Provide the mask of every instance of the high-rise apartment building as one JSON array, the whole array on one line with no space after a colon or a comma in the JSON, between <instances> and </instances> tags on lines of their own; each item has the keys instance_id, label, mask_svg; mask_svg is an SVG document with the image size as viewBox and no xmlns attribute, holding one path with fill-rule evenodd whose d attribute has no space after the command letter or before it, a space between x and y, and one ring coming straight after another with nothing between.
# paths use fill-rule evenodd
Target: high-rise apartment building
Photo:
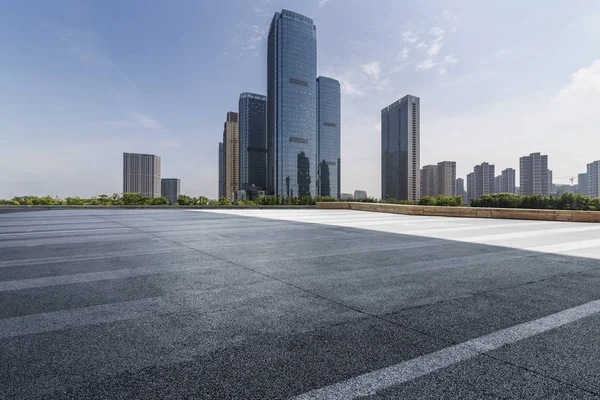
<instances>
[{"instance_id":1,"label":"high-rise apartment building","mask_svg":"<svg viewBox=\"0 0 600 400\"><path fill-rule=\"evenodd\" d=\"M219 155L218 178L218 186L219 184L218 191L218 197L220 198L224 197L225 193L224 172L224 147L223 142L219 142Z\"/></svg>"},{"instance_id":2,"label":"high-rise apartment building","mask_svg":"<svg viewBox=\"0 0 600 400\"><path fill-rule=\"evenodd\" d=\"M600 197L600 159L599 161L595 161L587 165L588 194L590 197L595 198Z\"/></svg>"},{"instance_id":3,"label":"high-rise apartment building","mask_svg":"<svg viewBox=\"0 0 600 400\"><path fill-rule=\"evenodd\" d=\"M475 178L475 174L474 172L467 174L467 182L466 199L465 203L470 205L471 200L476 198L476 190L475 192L476 185Z\"/></svg>"},{"instance_id":4,"label":"high-rise apartment building","mask_svg":"<svg viewBox=\"0 0 600 400\"><path fill-rule=\"evenodd\" d=\"M239 181L239 188L242 190L266 190L267 158L266 112L266 96L252 93L241 93L239 100L239 170L240 174Z\"/></svg>"},{"instance_id":5,"label":"high-rise apartment building","mask_svg":"<svg viewBox=\"0 0 600 400\"><path fill-rule=\"evenodd\" d=\"M148 154L123 153L123 193L131 192L150 197L161 197L161 161L159 156Z\"/></svg>"},{"instance_id":6,"label":"high-rise apartment building","mask_svg":"<svg viewBox=\"0 0 600 400\"><path fill-rule=\"evenodd\" d=\"M438 188L437 193L443 196L448 196L463 195L461 194L457 194L456 189L456 162L452 161L442 161L437 164L438 181L437 188Z\"/></svg>"},{"instance_id":7,"label":"high-rise apartment building","mask_svg":"<svg viewBox=\"0 0 600 400\"><path fill-rule=\"evenodd\" d=\"M324 196L328 196L340 198L341 168L340 148L341 134L341 94L339 81L331 78L320 76L317 80L317 158L318 162L317 171L317 194Z\"/></svg>"},{"instance_id":8,"label":"high-rise apartment building","mask_svg":"<svg viewBox=\"0 0 600 400\"><path fill-rule=\"evenodd\" d=\"M274 14L269 30L267 46L267 136L268 161L267 180L268 193L279 196L290 197L316 194L317 154L317 103L316 76L317 63L316 28L311 18L286 10Z\"/></svg>"},{"instance_id":9,"label":"high-rise apartment building","mask_svg":"<svg viewBox=\"0 0 600 400\"><path fill-rule=\"evenodd\" d=\"M581 173L579 174L578 175L578 179L577 192L585 196L589 196L589 189L588 174L586 173Z\"/></svg>"},{"instance_id":10,"label":"high-rise apartment building","mask_svg":"<svg viewBox=\"0 0 600 400\"><path fill-rule=\"evenodd\" d=\"M537 153L532 153L528 156L520 157L520 184L521 194L528 195L535 194L546 195L550 195L552 178L551 177L551 171L548 170L548 156Z\"/></svg>"},{"instance_id":11,"label":"high-rise apartment building","mask_svg":"<svg viewBox=\"0 0 600 400\"><path fill-rule=\"evenodd\" d=\"M491 194L495 193L495 166L490 164L484 161L483 163L474 167L474 191L472 199L475 198L479 198L486 194Z\"/></svg>"},{"instance_id":12,"label":"high-rise apartment building","mask_svg":"<svg viewBox=\"0 0 600 400\"><path fill-rule=\"evenodd\" d=\"M463 178L457 178L456 181L456 186L455 184L456 189L455 196L461 196L463 200L463 204L466 204L465 184Z\"/></svg>"},{"instance_id":13,"label":"high-rise apartment building","mask_svg":"<svg viewBox=\"0 0 600 400\"><path fill-rule=\"evenodd\" d=\"M438 174L438 165L427 165L422 168L420 173L421 187L421 192L420 197L430 196L435 197L438 195L439 191L438 185L439 181Z\"/></svg>"},{"instance_id":14,"label":"high-rise apartment building","mask_svg":"<svg viewBox=\"0 0 600 400\"><path fill-rule=\"evenodd\" d=\"M381 113L381 135L382 157L381 175L382 199L397 199L417 201L420 197L420 98L408 95L383 109Z\"/></svg>"},{"instance_id":15,"label":"high-rise apartment building","mask_svg":"<svg viewBox=\"0 0 600 400\"><path fill-rule=\"evenodd\" d=\"M223 145L224 149L223 154L224 178L224 197L231 201L235 200L235 196L239 188L239 120L238 113L234 112L228 112L226 122L224 123L223 140Z\"/></svg>"},{"instance_id":16,"label":"high-rise apartment building","mask_svg":"<svg viewBox=\"0 0 600 400\"><path fill-rule=\"evenodd\" d=\"M503 179L502 175L499 175L494 178L494 193L502 193Z\"/></svg>"},{"instance_id":17,"label":"high-rise apartment building","mask_svg":"<svg viewBox=\"0 0 600 400\"><path fill-rule=\"evenodd\" d=\"M511 168L507 168L501 172L501 176L502 176L500 192L505 193L516 193L516 173L515 169Z\"/></svg>"},{"instance_id":18,"label":"high-rise apartment building","mask_svg":"<svg viewBox=\"0 0 600 400\"><path fill-rule=\"evenodd\" d=\"M178 197L180 193L180 179L174 178L162 178L161 181L161 196L167 199L171 205L177 203Z\"/></svg>"}]
</instances>

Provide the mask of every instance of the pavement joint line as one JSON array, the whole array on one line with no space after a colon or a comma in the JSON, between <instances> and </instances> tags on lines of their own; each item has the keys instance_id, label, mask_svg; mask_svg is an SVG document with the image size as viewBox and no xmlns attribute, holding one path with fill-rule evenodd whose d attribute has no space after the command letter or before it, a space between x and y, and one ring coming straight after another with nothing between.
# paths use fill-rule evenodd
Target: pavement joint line
<instances>
[{"instance_id":1,"label":"pavement joint line","mask_svg":"<svg viewBox=\"0 0 600 400\"><path fill-rule=\"evenodd\" d=\"M7 262L0 262L0 268L5 268L26 266L35 265L55 263L62 263L99 260L117 258L136 257L148 255L153 255L170 254L188 251L191 251L191 249L184 248L182 249L154 252L148 252L128 254L119 254L107 256L93 256L63 257L51 257L35 259L17 260L11 260Z\"/></svg>"},{"instance_id":2,"label":"pavement joint line","mask_svg":"<svg viewBox=\"0 0 600 400\"><path fill-rule=\"evenodd\" d=\"M1 236L8 235L12 236L19 235L30 235L45 234L68 233L72 233L93 232L111 230L131 230L134 228L117 227L112 228L106 228L86 229L66 230L44 231L39 231L17 232L10 232L0 233Z\"/></svg>"},{"instance_id":3,"label":"pavement joint line","mask_svg":"<svg viewBox=\"0 0 600 400\"><path fill-rule=\"evenodd\" d=\"M379 391L411 381L464 361L480 356L500 348L564 326L600 312L600 300L595 300L548 316L524 323L486 335L431 353L384 368L357 376L347 380L307 392L295 397L294 400L307 400L352 399L375 394ZM592 394L596 393L577 387Z\"/></svg>"}]
</instances>

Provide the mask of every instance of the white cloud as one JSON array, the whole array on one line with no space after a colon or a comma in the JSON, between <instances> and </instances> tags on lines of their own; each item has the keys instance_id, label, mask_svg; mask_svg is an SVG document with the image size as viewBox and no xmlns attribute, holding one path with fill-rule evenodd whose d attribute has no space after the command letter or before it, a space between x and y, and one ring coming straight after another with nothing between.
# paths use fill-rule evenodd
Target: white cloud
<instances>
[{"instance_id":1,"label":"white cloud","mask_svg":"<svg viewBox=\"0 0 600 400\"><path fill-rule=\"evenodd\" d=\"M242 45L242 50L253 50L258 48L258 45L266 39L268 32L268 25L252 25L250 26L246 26L246 35L243 46Z\"/></svg>"},{"instance_id":2,"label":"white cloud","mask_svg":"<svg viewBox=\"0 0 600 400\"><path fill-rule=\"evenodd\" d=\"M404 47L400 53L399 54L397 58L398 61L403 61L407 60L410 53L410 49L408 47Z\"/></svg>"},{"instance_id":3,"label":"white cloud","mask_svg":"<svg viewBox=\"0 0 600 400\"><path fill-rule=\"evenodd\" d=\"M340 82L341 90L342 94L350 96L354 96L361 97L365 95L365 94L362 90L358 89L356 85L349 82L348 80L344 79L338 79Z\"/></svg>"},{"instance_id":4,"label":"white cloud","mask_svg":"<svg viewBox=\"0 0 600 400\"><path fill-rule=\"evenodd\" d=\"M331 0L319 0L319 6L323 6L329 2Z\"/></svg>"},{"instance_id":5,"label":"white cloud","mask_svg":"<svg viewBox=\"0 0 600 400\"><path fill-rule=\"evenodd\" d=\"M436 61L435 63L432 58L428 58L416 65L416 70L428 70L432 68L436 65Z\"/></svg>"},{"instance_id":6,"label":"white cloud","mask_svg":"<svg viewBox=\"0 0 600 400\"><path fill-rule=\"evenodd\" d=\"M126 120L114 121L105 121L104 124L106 125L123 127L140 128L155 131L160 131L164 128L154 119L145 114L141 113L134 112L130 114L130 118Z\"/></svg>"},{"instance_id":7,"label":"white cloud","mask_svg":"<svg viewBox=\"0 0 600 400\"><path fill-rule=\"evenodd\" d=\"M381 69L380 63L376 61L367 64L363 64L361 67L364 73L365 73L370 76L373 80L379 80Z\"/></svg>"},{"instance_id":8,"label":"white cloud","mask_svg":"<svg viewBox=\"0 0 600 400\"><path fill-rule=\"evenodd\" d=\"M416 32L412 29L407 29L409 30L404 31L401 36L406 43L410 43L411 44L416 43L419 39L419 38Z\"/></svg>"},{"instance_id":9,"label":"white cloud","mask_svg":"<svg viewBox=\"0 0 600 400\"><path fill-rule=\"evenodd\" d=\"M565 87L555 96L554 101L564 101L572 103L591 96L595 97L600 96L600 60L597 60L588 67L582 68L570 75L570 83ZM598 103L595 103L596 108Z\"/></svg>"},{"instance_id":10,"label":"white cloud","mask_svg":"<svg viewBox=\"0 0 600 400\"><path fill-rule=\"evenodd\" d=\"M445 57L440 64L439 71L438 69L439 75L443 76L447 73L449 69L455 66L459 61L454 55L450 54Z\"/></svg>"},{"instance_id":11,"label":"white cloud","mask_svg":"<svg viewBox=\"0 0 600 400\"><path fill-rule=\"evenodd\" d=\"M434 36L434 40L431 43L429 47L427 52L429 57L433 57L439 53L444 44L444 40L445 30L440 27L435 27L430 30L430 33Z\"/></svg>"}]
</instances>

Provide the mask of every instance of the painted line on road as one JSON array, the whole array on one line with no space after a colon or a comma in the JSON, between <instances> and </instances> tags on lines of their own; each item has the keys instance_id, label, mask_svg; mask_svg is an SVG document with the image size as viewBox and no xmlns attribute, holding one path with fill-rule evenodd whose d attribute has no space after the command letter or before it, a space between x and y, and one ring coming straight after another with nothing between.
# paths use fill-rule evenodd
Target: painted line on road
<instances>
[{"instance_id":1,"label":"painted line on road","mask_svg":"<svg viewBox=\"0 0 600 400\"><path fill-rule=\"evenodd\" d=\"M70 230L66 230L44 231L18 232L12 232L0 233L1 236L5 236L7 235L11 236L32 235L48 234L67 233L72 233L93 232L111 230L130 230L135 228L119 227L112 228L100 228L92 229Z\"/></svg>"},{"instance_id":2,"label":"painted line on road","mask_svg":"<svg viewBox=\"0 0 600 400\"><path fill-rule=\"evenodd\" d=\"M432 353L385 368L358 376L342 382L308 392L294 398L298 400L352 399L375 394L379 391L408 382L450 366L470 359L510 344L518 342L563 326L600 312L600 299L576 307L490 334Z\"/></svg>"},{"instance_id":3,"label":"painted line on road","mask_svg":"<svg viewBox=\"0 0 600 400\"><path fill-rule=\"evenodd\" d=\"M224 264L226 262L212 258L205 261L191 261L184 264L177 265L167 262L158 266L127 268L113 270L62 275L7 281L0 281L0 292L55 286L111 280L162 274L180 273L203 269L209 270L216 264Z\"/></svg>"}]
</instances>

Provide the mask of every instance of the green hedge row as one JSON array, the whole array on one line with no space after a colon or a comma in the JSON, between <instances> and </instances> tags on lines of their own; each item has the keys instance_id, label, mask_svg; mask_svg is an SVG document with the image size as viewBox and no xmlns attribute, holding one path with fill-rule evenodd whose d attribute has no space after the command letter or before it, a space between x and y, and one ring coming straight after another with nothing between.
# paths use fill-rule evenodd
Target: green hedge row
<instances>
[{"instance_id":1,"label":"green hedge row","mask_svg":"<svg viewBox=\"0 0 600 400\"><path fill-rule=\"evenodd\" d=\"M533 209L569 210L600 211L600 198L592 198L575 193L566 193L558 197L535 195L520 195L509 193L501 193L497 194L491 194L485 195L478 199L471 200L470 207L516 208Z\"/></svg>"},{"instance_id":2,"label":"green hedge row","mask_svg":"<svg viewBox=\"0 0 600 400\"><path fill-rule=\"evenodd\" d=\"M161 197L148 197L133 193L123 193L110 196L105 194L90 198L70 197L63 199L46 196L41 197L35 196L27 196L15 197L11 200L0 200L0 205L169 205L168 199ZM185 195L179 195L177 205L211 205L215 206L222 205L256 206L265 205L271 206L284 205L314 205L318 202L337 202L342 200L327 196L318 196L314 197L308 196L298 197L278 198L274 196L267 196L252 200L237 201L232 204L228 199L210 200L206 196L192 197ZM437 197L423 197L418 202L390 199L383 201L372 198L351 201L377 203L418 205L458 206L462 205L462 197L439 196Z\"/></svg>"}]
</instances>

